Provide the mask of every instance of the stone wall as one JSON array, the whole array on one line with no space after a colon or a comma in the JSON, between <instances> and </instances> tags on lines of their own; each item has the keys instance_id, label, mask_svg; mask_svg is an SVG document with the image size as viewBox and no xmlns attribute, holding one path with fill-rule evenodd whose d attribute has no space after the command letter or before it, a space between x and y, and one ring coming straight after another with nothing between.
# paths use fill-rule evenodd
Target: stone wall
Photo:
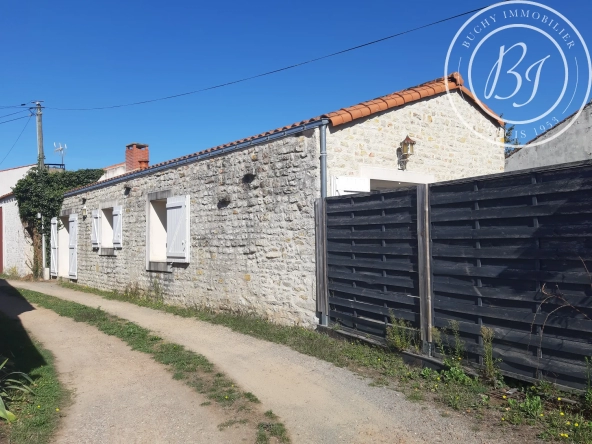
<instances>
[{"instance_id":1,"label":"stone wall","mask_svg":"<svg viewBox=\"0 0 592 444\"><path fill-rule=\"evenodd\" d=\"M136 284L145 291L151 289L161 293L168 303L256 313L278 323L310 325L315 323L314 200L319 196L318 129L302 134L143 176L65 198L63 212L73 211L79 215L78 253L78 283L98 288L122 291ZM191 245L191 263L174 266L171 273L146 272L146 197L149 192L172 190L174 195L190 195ZM123 248L114 256L100 256L91 246L91 211L106 202L113 202L123 206ZM82 205L87 207L89 217L81 218ZM124 196L124 186L131 187L130 195Z\"/></svg>"},{"instance_id":2,"label":"stone wall","mask_svg":"<svg viewBox=\"0 0 592 444\"><path fill-rule=\"evenodd\" d=\"M28 264L31 264L33 253L31 240L24 228L19 215L18 205L13 195L0 200L0 207L2 207L3 217L3 247L0 254L3 254L3 259L4 272L8 273L15 269L18 275L23 276L30 274L31 270Z\"/></svg>"},{"instance_id":3,"label":"stone wall","mask_svg":"<svg viewBox=\"0 0 592 444\"><path fill-rule=\"evenodd\" d=\"M397 170L398 166L396 150L407 135L416 141L415 154L410 157L406 172L431 174L437 181L448 180L504 172L504 146L493 144L481 139L470 131L455 115L445 93L415 102L342 125L331 128L327 137L328 165L328 176L358 176L361 165L370 166ZM459 112L463 113L465 120L489 140L503 143L503 131L472 104L468 103L459 93L452 93L452 97Z\"/></svg>"}]
</instances>

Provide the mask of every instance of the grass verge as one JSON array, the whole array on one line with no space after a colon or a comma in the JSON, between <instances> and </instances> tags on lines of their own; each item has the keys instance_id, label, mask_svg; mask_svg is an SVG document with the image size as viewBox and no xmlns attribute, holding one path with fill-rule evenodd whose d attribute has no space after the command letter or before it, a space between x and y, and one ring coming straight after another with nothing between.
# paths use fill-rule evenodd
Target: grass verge
<instances>
[{"instance_id":1,"label":"grass verge","mask_svg":"<svg viewBox=\"0 0 592 444\"><path fill-rule=\"evenodd\" d=\"M462 368L463 350L452 345L451 361L459 364L449 365L447 369L439 372L427 368L421 369L405 364L400 355L386 349L359 342L332 338L326 334L299 327L280 326L254 316L212 311L198 307L184 307L164 304L162 292L140 292L136 286L125 292L105 291L67 282L60 282L63 287L98 295L108 299L126 302L227 327L237 332L289 347L299 352L351 370L363 376L373 378L371 385L391 387L403 392L410 401L434 401L446 407L443 416L450 416L452 412L473 418L476 428L511 434L515 442L532 442L536 438L581 443L592 443L592 387L588 391L588 395L582 398L563 393L550 384L542 383L534 386L520 383L512 384L511 388L506 384L492 384L491 379L495 372L492 361L488 375L484 378L469 377ZM537 396L541 401L541 408L535 416L533 406L537 404ZM259 427L259 433L265 432L266 427Z\"/></svg>"},{"instance_id":2,"label":"grass verge","mask_svg":"<svg viewBox=\"0 0 592 444\"><path fill-rule=\"evenodd\" d=\"M149 354L158 362L165 365L172 374L174 379L181 380L210 400L202 405L217 406L229 419L218 426L220 430L235 426L252 425L257 442L282 443L290 443L287 432L281 422L268 423L268 419L259 405L259 400L251 392L243 392L235 383L222 373L217 371L214 365L203 356L185 349L183 346L165 341L148 330L126 320L109 314L100 309L93 308L40 293L27 290L19 289L18 292L30 302L54 311L62 316L94 326L104 333L114 336L124 341L133 349ZM267 424L266 428L261 429L261 424Z\"/></svg>"},{"instance_id":3,"label":"grass verge","mask_svg":"<svg viewBox=\"0 0 592 444\"><path fill-rule=\"evenodd\" d=\"M13 444L44 444L50 442L59 424L60 413L59 409L68 402L69 394L59 383L53 364L53 355L38 343L30 338L18 320L11 319L0 313L0 356L11 358L9 362L12 371L21 371L27 373L33 380L33 394L11 393L13 398L9 405L9 409L17 416L17 420L11 423L0 420L0 442L7 442Z\"/></svg>"}]
</instances>

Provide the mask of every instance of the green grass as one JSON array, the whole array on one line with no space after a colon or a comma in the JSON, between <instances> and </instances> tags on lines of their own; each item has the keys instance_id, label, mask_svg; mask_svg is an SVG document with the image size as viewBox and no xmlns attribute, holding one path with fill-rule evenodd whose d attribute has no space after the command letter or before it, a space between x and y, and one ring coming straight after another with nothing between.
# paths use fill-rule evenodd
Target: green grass
<instances>
[{"instance_id":1,"label":"green grass","mask_svg":"<svg viewBox=\"0 0 592 444\"><path fill-rule=\"evenodd\" d=\"M104 333L117 337L127 343L132 349L149 354L158 362L166 366L174 379L182 380L200 393L204 395L226 415L246 414L251 418L242 420L231 419L232 424L244 424L248 421L256 425L265 419L264 411L254 410L247 406L259 401L251 392L242 392L238 386L224 374L216 371L215 366L203 356L186 349L183 346L165 341L145 328L121 318L109 314L99 308L93 308L33 291L19 289L18 292L30 302L54 311L62 316L94 326ZM263 431L268 439L273 437L282 442L290 442L284 427L280 422ZM257 426L255 431L257 438L261 433L261 427ZM281 428L284 432L276 435ZM204 406L212 404L208 403L201 404Z\"/></svg>"},{"instance_id":2,"label":"green grass","mask_svg":"<svg viewBox=\"0 0 592 444\"><path fill-rule=\"evenodd\" d=\"M0 356L5 356L11 358L12 370L26 372L34 381L33 389L34 393L20 396L10 403L9 408L17 416L17 420L10 424L0 419L0 442L8 442L14 444L44 444L50 442L59 423L60 413L57 409L61 408L68 402L69 394L59 383L53 364L53 356L38 343L30 339L20 322L6 317L0 313Z\"/></svg>"},{"instance_id":3,"label":"green grass","mask_svg":"<svg viewBox=\"0 0 592 444\"><path fill-rule=\"evenodd\" d=\"M371 347L358 341L347 341L336 339L322 333L301 327L277 325L255 316L243 314L223 313L215 313L211 311L194 307L185 307L169 305L153 297L149 294L143 295L137 291L123 293L99 290L63 281L61 285L66 288L98 295L107 299L133 303L137 305L158 310L188 318L194 318L217 325L223 325L237 332L275 343L285 345L299 352L331 363L339 367L362 368L369 368L379 371L384 371L402 365L401 357L378 347Z\"/></svg>"}]
</instances>

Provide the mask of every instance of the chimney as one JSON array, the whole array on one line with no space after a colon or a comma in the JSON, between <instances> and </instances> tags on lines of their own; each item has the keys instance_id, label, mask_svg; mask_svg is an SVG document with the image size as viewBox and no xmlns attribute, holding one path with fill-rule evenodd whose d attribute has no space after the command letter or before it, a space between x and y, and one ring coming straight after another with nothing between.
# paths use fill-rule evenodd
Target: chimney
<instances>
[{"instance_id":1,"label":"chimney","mask_svg":"<svg viewBox=\"0 0 592 444\"><path fill-rule=\"evenodd\" d=\"M148 145L134 142L126 146L126 172L129 172L135 170L148 168L149 164L149 152Z\"/></svg>"}]
</instances>

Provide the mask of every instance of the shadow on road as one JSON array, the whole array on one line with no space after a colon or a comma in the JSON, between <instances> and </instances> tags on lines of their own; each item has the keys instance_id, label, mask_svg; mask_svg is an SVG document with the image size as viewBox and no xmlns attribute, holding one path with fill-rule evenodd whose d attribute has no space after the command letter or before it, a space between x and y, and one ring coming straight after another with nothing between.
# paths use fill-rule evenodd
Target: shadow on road
<instances>
[{"instance_id":1,"label":"shadow on road","mask_svg":"<svg viewBox=\"0 0 592 444\"><path fill-rule=\"evenodd\" d=\"M9 360L9 370L29 373L34 369L46 364L45 360L38 351L18 317L21 314L35 309L20 293L5 280L0 279L0 365L7 357Z\"/></svg>"}]
</instances>

